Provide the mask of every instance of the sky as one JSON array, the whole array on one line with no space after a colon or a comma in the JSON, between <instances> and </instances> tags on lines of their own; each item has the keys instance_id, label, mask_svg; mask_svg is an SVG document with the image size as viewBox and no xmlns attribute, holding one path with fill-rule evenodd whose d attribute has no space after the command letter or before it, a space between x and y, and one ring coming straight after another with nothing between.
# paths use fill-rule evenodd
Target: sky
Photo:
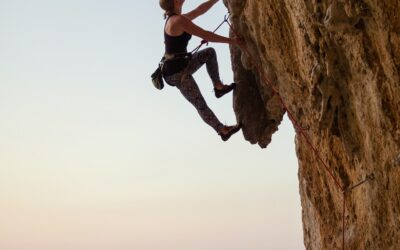
<instances>
[{"instance_id":1,"label":"sky","mask_svg":"<svg viewBox=\"0 0 400 250\"><path fill-rule=\"evenodd\" d=\"M0 250L227 250L304 249L302 232L297 160L295 155L294 130L286 117L267 149L262 149L245 141L240 131L224 143L213 129L204 123L196 111L175 88L167 86L161 91L153 88L150 77L163 53L163 17L157 1L119 0L0 0ZM207 102L223 123L231 125L236 123L232 105L232 93L216 100L206 71L203 67L194 75ZM227 84L233 81L229 51L227 44L209 44L217 50L222 80ZM213 30L222 20L227 10L220 1L210 12L194 22L207 30ZM187 0L183 11L194 8L203 1ZM189 48L199 45L200 39L192 38ZM229 34L226 25L217 32L222 35Z\"/></svg>"}]
</instances>

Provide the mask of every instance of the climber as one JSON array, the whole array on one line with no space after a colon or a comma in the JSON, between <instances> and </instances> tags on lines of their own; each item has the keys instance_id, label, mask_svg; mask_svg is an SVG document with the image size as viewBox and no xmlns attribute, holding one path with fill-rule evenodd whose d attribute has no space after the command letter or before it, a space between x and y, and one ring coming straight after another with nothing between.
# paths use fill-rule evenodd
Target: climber
<instances>
[{"instance_id":1,"label":"climber","mask_svg":"<svg viewBox=\"0 0 400 250\"><path fill-rule=\"evenodd\" d=\"M166 20L164 28L165 50L165 59L162 69L162 73L165 80L169 85L177 87L186 99L194 105L203 120L215 130L220 136L223 141L227 140L235 133L241 129L241 125L227 126L223 125L208 106L203 97L192 75L204 64L206 64L207 71L212 81L214 88L215 96L219 98L233 90L236 84L224 85L221 81L219 75L218 64L215 50L211 48L201 50L192 54L187 52L187 46L189 41L193 35L201 38L205 41L232 44L240 47L243 44L240 39L233 39L221 36L205 30L194 24L192 20L205 13L220 0L208 0L193 10L185 14L182 14L182 6L186 0L159 0L160 7L165 11L164 17Z\"/></svg>"}]
</instances>

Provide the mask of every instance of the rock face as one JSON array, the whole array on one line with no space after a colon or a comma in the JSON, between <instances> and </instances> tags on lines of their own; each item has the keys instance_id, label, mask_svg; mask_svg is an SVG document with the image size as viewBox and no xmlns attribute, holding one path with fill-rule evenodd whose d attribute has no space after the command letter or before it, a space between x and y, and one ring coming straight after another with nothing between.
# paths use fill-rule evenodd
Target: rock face
<instances>
[{"instance_id":1,"label":"rock face","mask_svg":"<svg viewBox=\"0 0 400 250\"><path fill-rule=\"evenodd\" d=\"M234 96L234 107L238 121L242 121L244 137L251 143L265 147L270 143L272 134L276 131L285 113L277 95L270 88L262 76L266 76L277 90L298 123L304 130L296 130L296 149L299 162L299 177L305 249L342 249L342 214L343 194L302 137L301 131L308 135L312 144L316 146L323 160L343 187L348 188L367 178L369 181L346 193L344 238L346 249L399 249L400 243L400 0L224 0L229 9L234 30L246 41L248 52L231 47L232 65L238 86Z\"/></svg>"}]
</instances>

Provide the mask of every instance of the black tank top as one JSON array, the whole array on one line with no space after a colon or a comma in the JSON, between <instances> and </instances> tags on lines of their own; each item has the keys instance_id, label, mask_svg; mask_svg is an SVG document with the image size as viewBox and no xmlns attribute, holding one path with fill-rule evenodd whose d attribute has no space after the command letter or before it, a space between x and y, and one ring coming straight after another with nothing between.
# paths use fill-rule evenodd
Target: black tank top
<instances>
[{"instance_id":1,"label":"black tank top","mask_svg":"<svg viewBox=\"0 0 400 250\"><path fill-rule=\"evenodd\" d=\"M187 52L187 47L188 43L192 36L190 33L185 32L181 35L177 36L172 36L168 35L165 31L165 27L170 17L177 14L173 14L168 17L165 23L164 29L164 33L165 53L170 54L178 54L183 53L184 57ZM172 75L181 71L185 69L189 61L181 55L174 59L165 61L162 71L163 75L166 76Z\"/></svg>"},{"instance_id":2,"label":"black tank top","mask_svg":"<svg viewBox=\"0 0 400 250\"><path fill-rule=\"evenodd\" d=\"M171 54L182 53L186 53L187 51L187 47L188 43L192 36L192 35L186 32L185 31L182 35L176 36L172 36L168 35L165 31L165 27L164 28L164 35L165 49L165 53ZM167 23L170 17L171 17L177 14L171 14L167 19L165 25L166 26Z\"/></svg>"}]
</instances>

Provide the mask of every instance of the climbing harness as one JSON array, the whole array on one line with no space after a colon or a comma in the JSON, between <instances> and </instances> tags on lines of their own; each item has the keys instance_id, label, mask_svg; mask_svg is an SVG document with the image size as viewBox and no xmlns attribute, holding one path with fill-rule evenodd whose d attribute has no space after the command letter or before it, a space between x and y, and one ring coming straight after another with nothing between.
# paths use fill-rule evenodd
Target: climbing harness
<instances>
[{"instance_id":1,"label":"climbing harness","mask_svg":"<svg viewBox=\"0 0 400 250\"><path fill-rule=\"evenodd\" d=\"M322 158L320 153L311 141L309 137L306 133L304 128L300 126L298 122L288 108L288 107L277 89L273 86L271 82L262 72L263 72L260 64L255 61L255 57L253 57L246 44L242 48L247 55L250 59L252 64L255 68L263 80L278 98L282 108L287 114L293 125L298 134L300 134L304 139L306 143L311 149L315 155L317 159L323 166L325 170L326 170L336 186L342 194L343 203L342 204L342 249L345 250L345 231L346 197L353 190L369 181L373 180L373 175L368 176L363 180L356 184L350 187L344 187L344 185L339 182L338 178L334 175L332 170ZM229 20L230 15L229 11L224 17L223 22L213 31L215 32L226 22L229 26L234 35L239 38L237 31L233 27ZM207 44L207 41L203 40L199 46L192 51L194 52L198 51L203 44Z\"/></svg>"}]
</instances>

